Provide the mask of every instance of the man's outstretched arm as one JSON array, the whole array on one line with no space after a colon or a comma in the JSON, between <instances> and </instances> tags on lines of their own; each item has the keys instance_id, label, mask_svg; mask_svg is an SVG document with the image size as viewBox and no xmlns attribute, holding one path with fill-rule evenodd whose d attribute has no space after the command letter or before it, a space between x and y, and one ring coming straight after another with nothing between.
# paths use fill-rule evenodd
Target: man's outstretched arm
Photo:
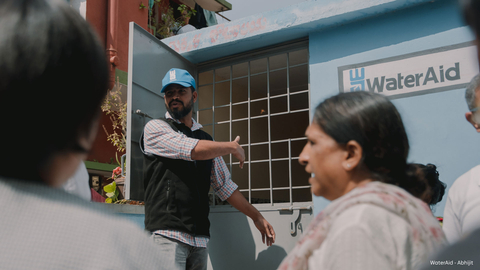
<instances>
[{"instance_id":1,"label":"man's outstretched arm","mask_svg":"<svg viewBox=\"0 0 480 270\"><path fill-rule=\"evenodd\" d=\"M262 242L267 244L267 246L271 246L275 241L275 232L272 226L254 206L249 203L241 193L236 189L227 200L230 204L238 210L246 215L251 218L257 228L261 232L262 238Z\"/></svg>"},{"instance_id":2,"label":"man's outstretched arm","mask_svg":"<svg viewBox=\"0 0 480 270\"><path fill-rule=\"evenodd\" d=\"M194 160L207 160L212 159L226 155L231 154L235 157L240 161L240 168L242 168L245 160L245 154L243 148L239 144L240 138L238 135L235 140L230 142L220 142L205 140L199 140L197 144L191 152L191 158Z\"/></svg>"},{"instance_id":3,"label":"man's outstretched arm","mask_svg":"<svg viewBox=\"0 0 480 270\"><path fill-rule=\"evenodd\" d=\"M240 166L242 169L245 158L244 150L239 144L240 137L238 136L234 141L228 142L218 142L206 140L200 140L188 137L186 135L176 132L164 121L156 119L148 122L144 130L145 131L144 135L145 151L148 153L173 159L181 159L190 161L195 160L207 160L226 155L233 154L240 162Z\"/></svg>"}]
</instances>

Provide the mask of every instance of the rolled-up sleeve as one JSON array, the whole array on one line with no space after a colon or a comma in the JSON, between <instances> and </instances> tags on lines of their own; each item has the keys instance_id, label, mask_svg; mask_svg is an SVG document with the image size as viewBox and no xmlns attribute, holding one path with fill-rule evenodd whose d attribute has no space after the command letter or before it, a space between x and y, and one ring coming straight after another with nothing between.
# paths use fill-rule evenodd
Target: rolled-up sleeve
<instances>
[{"instance_id":1,"label":"rolled-up sleeve","mask_svg":"<svg viewBox=\"0 0 480 270\"><path fill-rule=\"evenodd\" d=\"M218 157L213 160L213 163L211 177L211 185L216 195L223 201L229 198L232 194L238 187L231 179L230 173L222 157Z\"/></svg>"},{"instance_id":2,"label":"rolled-up sleeve","mask_svg":"<svg viewBox=\"0 0 480 270\"><path fill-rule=\"evenodd\" d=\"M146 125L144 129L144 142L145 152L148 153L172 159L180 159L189 161L193 161L191 158L191 153L199 141L198 139L190 138L183 134L174 131L165 121L159 120L151 120Z\"/></svg>"}]
</instances>

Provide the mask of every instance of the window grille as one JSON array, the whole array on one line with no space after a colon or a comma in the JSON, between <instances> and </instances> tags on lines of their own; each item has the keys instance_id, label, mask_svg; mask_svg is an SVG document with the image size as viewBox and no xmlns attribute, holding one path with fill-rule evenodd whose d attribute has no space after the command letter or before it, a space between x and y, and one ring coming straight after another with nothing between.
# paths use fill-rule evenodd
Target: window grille
<instances>
[{"instance_id":1,"label":"window grille","mask_svg":"<svg viewBox=\"0 0 480 270\"><path fill-rule=\"evenodd\" d=\"M290 51L230 64L225 64L198 71L198 107L197 120L216 141L233 141L238 134L241 138L240 145L244 148L246 158L243 170L239 168L239 161L231 155L223 157L232 175L232 179L239 187L239 191L253 204L267 204L304 202L313 201L308 180L310 176L298 162L298 157L306 142L305 131L309 123L309 103L310 93L309 88L308 49L298 49ZM226 204L212 194L211 204Z\"/></svg>"}]
</instances>

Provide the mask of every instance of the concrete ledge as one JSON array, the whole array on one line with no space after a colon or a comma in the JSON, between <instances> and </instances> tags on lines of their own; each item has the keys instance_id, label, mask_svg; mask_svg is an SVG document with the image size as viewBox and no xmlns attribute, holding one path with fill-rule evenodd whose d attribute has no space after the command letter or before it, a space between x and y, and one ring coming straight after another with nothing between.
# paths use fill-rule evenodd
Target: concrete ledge
<instances>
[{"instance_id":1,"label":"concrete ledge","mask_svg":"<svg viewBox=\"0 0 480 270\"><path fill-rule=\"evenodd\" d=\"M129 214L140 214L145 215L145 206L143 205L111 204L105 203L104 206L111 211L116 213ZM273 207L269 204L255 204L254 206L260 211L279 211L280 208L288 208L293 206L288 203L280 203L282 204L277 204ZM230 205L219 205L215 206L210 206L210 212L214 213L227 212L237 212L239 211ZM312 206L312 203L295 203L295 207L307 207Z\"/></svg>"},{"instance_id":2,"label":"concrete ledge","mask_svg":"<svg viewBox=\"0 0 480 270\"><path fill-rule=\"evenodd\" d=\"M209 27L164 39L161 41L191 62L195 64L268 46L309 36L310 33L364 19L430 2L432 0L357 0L323 1L309 1L279 9L250 16L227 23Z\"/></svg>"}]
</instances>

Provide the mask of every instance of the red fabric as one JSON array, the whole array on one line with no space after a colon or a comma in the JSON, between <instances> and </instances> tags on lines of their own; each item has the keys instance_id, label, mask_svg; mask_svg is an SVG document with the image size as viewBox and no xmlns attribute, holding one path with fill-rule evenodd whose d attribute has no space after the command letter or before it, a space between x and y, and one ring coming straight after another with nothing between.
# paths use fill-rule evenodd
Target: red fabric
<instances>
[{"instance_id":1,"label":"red fabric","mask_svg":"<svg viewBox=\"0 0 480 270\"><path fill-rule=\"evenodd\" d=\"M104 203L105 202L105 198L102 196L92 188L91 189L91 200L94 202L100 202Z\"/></svg>"}]
</instances>

